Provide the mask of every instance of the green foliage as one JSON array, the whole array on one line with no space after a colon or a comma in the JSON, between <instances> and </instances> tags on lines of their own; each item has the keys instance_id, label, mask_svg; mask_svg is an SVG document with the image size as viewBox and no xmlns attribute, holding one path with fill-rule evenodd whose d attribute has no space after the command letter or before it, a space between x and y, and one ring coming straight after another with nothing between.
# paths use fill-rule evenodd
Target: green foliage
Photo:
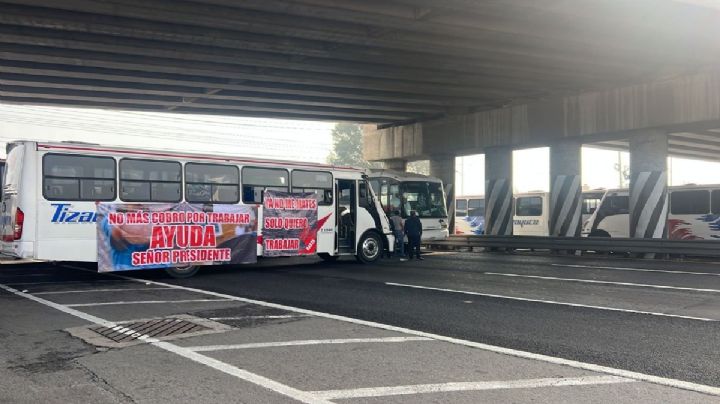
<instances>
[{"instance_id":1,"label":"green foliage","mask_svg":"<svg viewBox=\"0 0 720 404\"><path fill-rule=\"evenodd\" d=\"M355 167L368 168L374 166L363 158L363 143L361 127L357 124L349 123L339 123L332 129L333 148L327 159L328 163L336 165L355 166Z\"/></svg>"}]
</instances>

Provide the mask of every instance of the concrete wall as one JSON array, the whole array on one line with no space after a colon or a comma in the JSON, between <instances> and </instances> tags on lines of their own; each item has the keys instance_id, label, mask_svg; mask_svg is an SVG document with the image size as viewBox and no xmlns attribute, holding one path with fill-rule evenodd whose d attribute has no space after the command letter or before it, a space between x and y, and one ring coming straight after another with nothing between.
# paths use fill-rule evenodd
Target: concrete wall
<instances>
[{"instance_id":1,"label":"concrete wall","mask_svg":"<svg viewBox=\"0 0 720 404\"><path fill-rule=\"evenodd\" d=\"M498 109L448 117L444 119L379 130L369 125L364 127L365 157L369 160L402 159L411 160L425 158L431 154L443 154L464 155L482 152L486 147L501 146L525 147L545 145L564 138L573 137L582 137L584 141L610 140L632 136L632 131L649 128L684 129L693 125L717 127L720 120L720 68L692 75L645 84L629 86L610 90L556 98Z\"/></svg>"}]
</instances>

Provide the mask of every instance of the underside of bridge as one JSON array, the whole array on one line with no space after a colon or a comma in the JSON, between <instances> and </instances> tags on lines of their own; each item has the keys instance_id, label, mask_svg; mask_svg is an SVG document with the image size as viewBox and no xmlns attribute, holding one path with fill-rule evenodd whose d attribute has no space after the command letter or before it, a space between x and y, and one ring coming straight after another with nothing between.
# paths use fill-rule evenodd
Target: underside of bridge
<instances>
[{"instance_id":1,"label":"underside of bridge","mask_svg":"<svg viewBox=\"0 0 720 404\"><path fill-rule=\"evenodd\" d=\"M505 107L552 97L674 77L716 63L720 58L718 13L688 0L639 0L631 1L545 0L541 1L391 0L1 0L0 5L0 100L7 102L68 105L232 115L367 122L386 126Z\"/></svg>"},{"instance_id":2,"label":"underside of bridge","mask_svg":"<svg viewBox=\"0 0 720 404\"><path fill-rule=\"evenodd\" d=\"M49 0L0 0L0 102L54 105L369 123L368 142L377 146L366 154L372 159L417 158L433 152L460 154L498 144L491 137L502 137L511 147L543 143L544 132L555 131L557 136L573 136L575 127L568 129L568 116L583 122L590 115L597 132L615 127L601 120L637 123L620 129L642 128L653 123L647 116L673 115L674 109L698 108L708 113L689 119L704 122L700 128L675 127L670 153L706 158L720 149L720 138L712 121L720 107L694 95L692 88L684 92L669 91L642 92L624 105L629 96L604 96L594 104L571 101L588 94L681 79L717 68L720 55L720 10L704 0L501 0ZM701 93L717 90L717 74L706 80L690 81ZM604 147L626 147L622 139L603 138ZM414 136L407 133L425 122L429 124ZM381 142L391 142L394 147L381 153ZM622 111L614 115L603 113L602 108ZM438 140L457 147L437 147ZM578 108L556 108L558 102ZM649 104L660 98L661 109ZM468 121L478 126L469 132ZM400 136L391 131L403 127Z\"/></svg>"}]
</instances>

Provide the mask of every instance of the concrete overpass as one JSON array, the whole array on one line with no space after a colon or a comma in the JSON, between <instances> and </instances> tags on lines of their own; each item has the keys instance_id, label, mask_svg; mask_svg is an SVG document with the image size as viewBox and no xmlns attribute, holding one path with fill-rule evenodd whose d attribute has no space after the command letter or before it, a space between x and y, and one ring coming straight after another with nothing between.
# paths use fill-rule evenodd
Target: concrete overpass
<instances>
[{"instance_id":1,"label":"concrete overpass","mask_svg":"<svg viewBox=\"0 0 720 404\"><path fill-rule=\"evenodd\" d=\"M0 101L5 102L302 119L345 120L366 123L366 157L402 167L407 160L430 158L433 173L452 183L454 155L485 151L488 155L488 178L508 189L512 178L507 172L512 148L554 144L554 180L579 176L579 143L601 142L608 147L628 147L634 152L634 175L665 171L657 163L668 153L712 159L720 147L720 65L720 10L709 0L546 0L538 1L516 0L185 0L0 0ZM500 223L507 221L506 194L498 196ZM574 191L557 200L577 202Z\"/></svg>"}]
</instances>

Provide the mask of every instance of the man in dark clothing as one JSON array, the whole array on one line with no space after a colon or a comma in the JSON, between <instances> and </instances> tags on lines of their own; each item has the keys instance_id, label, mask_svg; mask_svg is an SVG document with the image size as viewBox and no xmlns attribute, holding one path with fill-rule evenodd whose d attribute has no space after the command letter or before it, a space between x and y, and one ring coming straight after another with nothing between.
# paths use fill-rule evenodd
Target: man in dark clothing
<instances>
[{"instance_id":1,"label":"man in dark clothing","mask_svg":"<svg viewBox=\"0 0 720 404\"><path fill-rule=\"evenodd\" d=\"M410 217L405 221L405 225L404 229L409 241L409 258L412 259L414 253L416 258L419 260L424 260L420 255L420 242L422 234L422 225L417 215L416 211L413 210Z\"/></svg>"}]
</instances>

